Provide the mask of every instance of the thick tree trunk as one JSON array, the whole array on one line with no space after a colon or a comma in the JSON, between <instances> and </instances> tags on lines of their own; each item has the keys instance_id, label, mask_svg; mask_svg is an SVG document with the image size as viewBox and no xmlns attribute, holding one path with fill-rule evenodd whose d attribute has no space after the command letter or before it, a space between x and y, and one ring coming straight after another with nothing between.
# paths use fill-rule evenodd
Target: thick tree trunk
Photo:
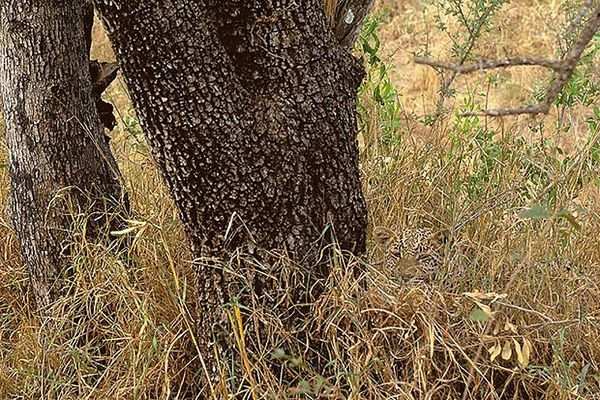
<instances>
[{"instance_id":1,"label":"thick tree trunk","mask_svg":"<svg viewBox=\"0 0 600 400\"><path fill-rule=\"evenodd\" d=\"M223 247L225 233L234 214L242 221L259 246L270 248L285 248L299 254L305 253L329 223L333 223L343 248L361 251L364 245L365 208L360 189L356 146L355 93L362 76L359 65L350 54L338 46L326 22L320 2L315 0L301 6L292 1L224 2L212 6L197 1L98 2L117 53L142 124L154 150L154 154L181 211L183 221L196 249L214 250ZM228 8L234 10L229 21L216 20L215 15ZM222 31L242 31L239 42L230 41Z\"/></svg>"},{"instance_id":2,"label":"thick tree trunk","mask_svg":"<svg viewBox=\"0 0 600 400\"><path fill-rule=\"evenodd\" d=\"M336 39L324 13L322 0L233 0L225 1L203 0L97 0L96 4L108 29L142 126L151 144L154 156L174 197L196 256L213 256L243 246L284 250L314 266L322 244L319 239L331 240L333 232L343 249L360 253L365 250L367 214L359 177L357 144L356 93L363 76L362 66ZM217 366L212 362L211 336L221 318L221 307L228 300L223 273L209 265L200 264L198 268L202 352L211 375ZM328 270L320 267L316 277L324 277Z\"/></svg>"},{"instance_id":3,"label":"thick tree trunk","mask_svg":"<svg viewBox=\"0 0 600 400\"><path fill-rule=\"evenodd\" d=\"M62 289L61 281L69 262L64 246L69 242L69 227L73 213L102 212L109 202L118 202L121 193L116 163L105 140L92 97L92 89L83 23L85 3L80 0L52 1L34 0L0 1L0 92L3 102L10 163L11 191L10 210L14 227L20 241L23 258L30 270L34 294L39 306L47 305ZM92 236L106 218L96 215L90 221L88 231ZM61 191L61 202L54 198Z\"/></svg>"}]
</instances>

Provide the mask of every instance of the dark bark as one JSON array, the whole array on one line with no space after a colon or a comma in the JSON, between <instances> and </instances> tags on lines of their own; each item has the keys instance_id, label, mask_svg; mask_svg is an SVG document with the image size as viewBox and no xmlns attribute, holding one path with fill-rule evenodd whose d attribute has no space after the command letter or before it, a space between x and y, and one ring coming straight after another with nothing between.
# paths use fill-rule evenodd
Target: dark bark
<instances>
[{"instance_id":1,"label":"dark bark","mask_svg":"<svg viewBox=\"0 0 600 400\"><path fill-rule=\"evenodd\" d=\"M240 6L244 15L238 20L215 22L215 10L228 4L211 7L204 2L119 2L97 2L102 11L142 123L154 149L154 154L177 201L185 226L197 252L222 248L230 218L235 212L259 246L285 249L304 254L331 221L343 247L360 252L364 247L365 208L360 189L357 165L355 106L356 89L363 75L356 60L333 41L318 1L299 6L294 2L255 2ZM244 48L238 49L236 43L218 35L219 25L230 26L244 22Z\"/></svg>"},{"instance_id":2,"label":"dark bark","mask_svg":"<svg viewBox=\"0 0 600 400\"><path fill-rule=\"evenodd\" d=\"M118 203L121 196L117 165L104 138L92 97L88 52L86 48L83 19L85 11L81 0L52 1L23 0L0 2L0 92L3 102L10 167L11 187L10 210L14 227L20 241L23 259L29 268L34 295L40 306L48 305L62 289L61 281L69 262L65 248L70 239L70 224L74 213L103 212L114 203ZM106 220L106 215L95 215L89 222L88 233L91 238L98 234ZM55 196L61 191L60 202Z\"/></svg>"},{"instance_id":3,"label":"dark bark","mask_svg":"<svg viewBox=\"0 0 600 400\"><path fill-rule=\"evenodd\" d=\"M97 0L96 5L102 14L144 131L152 147L153 154L175 200L196 257L218 256L241 246L284 250L307 265L316 265L322 239L331 240L333 231L342 249L362 253L365 249L367 215L358 169L356 93L363 76L362 66L337 40L327 22L321 0L228 0L148 0L141 2L126 0ZM222 305L228 301L227 284L222 273L210 263L199 263L197 267L201 350L210 373L214 376L216 367L210 343L222 318ZM316 278L325 278L328 269L319 267L315 272Z\"/></svg>"}]
</instances>

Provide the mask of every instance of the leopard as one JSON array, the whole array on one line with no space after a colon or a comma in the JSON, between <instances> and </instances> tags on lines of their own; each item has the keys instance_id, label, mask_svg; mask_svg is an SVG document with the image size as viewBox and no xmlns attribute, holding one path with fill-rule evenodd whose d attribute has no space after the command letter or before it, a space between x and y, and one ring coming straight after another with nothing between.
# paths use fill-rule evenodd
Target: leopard
<instances>
[{"instance_id":1,"label":"leopard","mask_svg":"<svg viewBox=\"0 0 600 400\"><path fill-rule=\"evenodd\" d=\"M448 233L436 231L431 228L420 227L403 229L399 231L395 231L380 227L374 231L376 242L384 248L384 267L389 270L393 270L397 273L406 281L412 283L428 283L433 280L443 265L445 247L447 240Z\"/></svg>"}]
</instances>

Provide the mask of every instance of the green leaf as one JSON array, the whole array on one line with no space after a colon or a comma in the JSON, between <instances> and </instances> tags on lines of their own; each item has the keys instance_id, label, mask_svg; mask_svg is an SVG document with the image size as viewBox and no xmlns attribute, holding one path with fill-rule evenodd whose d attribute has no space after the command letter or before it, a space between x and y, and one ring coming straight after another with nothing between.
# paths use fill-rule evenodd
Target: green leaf
<instances>
[{"instance_id":1,"label":"green leaf","mask_svg":"<svg viewBox=\"0 0 600 400\"><path fill-rule=\"evenodd\" d=\"M519 216L524 219L541 220L550 218L551 214L548 209L538 204L533 206L522 211Z\"/></svg>"},{"instance_id":2,"label":"green leaf","mask_svg":"<svg viewBox=\"0 0 600 400\"><path fill-rule=\"evenodd\" d=\"M288 356L284 350L280 348L276 348L272 353L272 358L276 360L284 360L288 359Z\"/></svg>"},{"instance_id":3,"label":"green leaf","mask_svg":"<svg viewBox=\"0 0 600 400\"><path fill-rule=\"evenodd\" d=\"M488 321L490 317L489 314L484 311L480 308L478 307L474 307L469 316L469 319L473 321L480 322L484 322Z\"/></svg>"},{"instance_id":4,"label":"green leaf","mask_svg":"<svg viewBox=\"0 0 600 400\"><path fill-rule=\"evenodd\" d=\"M383 98L381 94L381 91L380 86L376 86L374 90L374 91L373 95L375 99L380 105L384 105L385 103Z\"/></svg>"},{"instance_id":5,"label":"green leaf","mask_svg":"<svg viewBox=\"0 0 600 400\"><path fill-rule=\"evenodd\" d=\"M301 380L298 384L298 385L295 392L298 394L312 394L313 392L312 388L310 384L310 383L305 380Z\"/></svg>"}]
</instances>

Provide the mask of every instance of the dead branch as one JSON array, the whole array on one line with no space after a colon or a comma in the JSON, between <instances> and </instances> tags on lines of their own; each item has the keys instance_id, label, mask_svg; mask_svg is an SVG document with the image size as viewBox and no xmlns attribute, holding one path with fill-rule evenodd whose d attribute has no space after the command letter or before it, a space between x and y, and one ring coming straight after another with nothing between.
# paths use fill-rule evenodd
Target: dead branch
<instances>
[{"instance_id":1,"label":"dead branch","mask_svg":"<svg viewBox=\"0 0 600 400\"><path fill-rule=\"evenodd\" d=\"M471 64L458 64L446 63L426 58L419 57L415 58L415 63L430 66L437 69L449 70L457 74L464 74L493 69L520 66L537 66L550 69L555 72L555 76L547 91L543 101L535 105L513 108L490 109L479 112L468 112L461 115L466 116L489 116L493 117L528 114L532 115L541 114L547 114L562 90L571 77L581 58L586 48L600 28L600 5L596 5L577 39L564 57L560 60L555 60L524 57L514 57L501 60L481 60ZM589 14L589 10L592 5L592 1L587 1L579 15ZM576 30L577 26L572 24L569 29Z\"/></svg>"}]
</instances>

